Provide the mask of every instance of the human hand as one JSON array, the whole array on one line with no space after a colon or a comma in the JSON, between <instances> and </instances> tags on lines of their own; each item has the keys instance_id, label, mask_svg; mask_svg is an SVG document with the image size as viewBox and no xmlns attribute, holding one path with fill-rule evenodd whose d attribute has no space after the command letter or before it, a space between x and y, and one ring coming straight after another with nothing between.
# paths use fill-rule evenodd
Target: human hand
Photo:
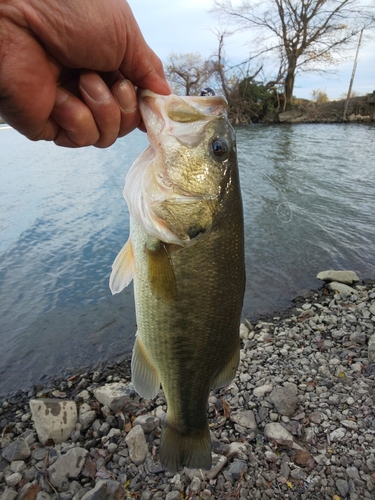
<instances>
[{"instance_id":1,"label":"human hand","mask_svg":"<svg viewBox=\"0 0 375 500\"><path fill-rule=\"evenodd\" d=\"M74 147L92 145L103 148L111 145L117 138L125 135L142 124L137 101L135 87L146 88L160 94L170 94L170 88L165 78L161 61L146 43L128 4L122 0L27 0L0 0L0 115L12 126L31 140L42 140L53 141L59 146Z\"/></svg>"}]
</instances>

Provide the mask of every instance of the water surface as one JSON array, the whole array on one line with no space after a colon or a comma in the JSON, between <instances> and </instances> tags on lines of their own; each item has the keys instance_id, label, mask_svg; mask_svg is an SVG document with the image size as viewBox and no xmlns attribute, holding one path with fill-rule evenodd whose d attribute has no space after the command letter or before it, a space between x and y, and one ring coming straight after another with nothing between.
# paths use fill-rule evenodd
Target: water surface
<instances>
[{"instance_id":1,"label":"water surface","mask_svg":"<svg viewBox=\"0 0 375 500\"><path fill-rule=\"evenodd\" d=\"M145 135L137 131L105 150L91 148L68 150L46 143L32 143L9 128L0 126L0 395L85 367L95 366L98 362L130 354L136 330L132 286L117 296L110 295L108 282L112 261L128 237L128 215L122 192L126 171L148 142ZM247 286L243 314L250 319L279 311L289 306L293 298L304 290L318 287L317 272L326 269L354 269L362 278L375 277L375 129L374 125L319 125L252 126L237 128L240 169L245 217Z\"/></svg>"}]
</instances>

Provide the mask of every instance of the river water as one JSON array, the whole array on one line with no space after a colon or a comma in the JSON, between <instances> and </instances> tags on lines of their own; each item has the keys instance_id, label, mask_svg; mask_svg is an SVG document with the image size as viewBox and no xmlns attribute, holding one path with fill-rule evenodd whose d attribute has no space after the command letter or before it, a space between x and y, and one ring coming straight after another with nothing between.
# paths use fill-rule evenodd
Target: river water
<instances>
[{"instance_id":1,"label":"river water","mask_svg":"<svg viewBox=\"0 0 375 500\"><path fill-rule=\"evenodd\" d=\"M92 367L100 362L130 354L136 330L132 286L117 296L110 295L108 281L112 262L128 236L128 215L122 192L126 171L147 143L146 136L137 130L105 151L89 148L75 150L63 149L48 143L32 143L8 127L1 126L0 134L0 396L87 367ZM324 269L353 269L362 278L375 278L375 126L371 124L305 124L278 126L250 126L237 128L239 159L245 217L247 288L242 316L253 320L262 315L275 313L289 306L296 295L320 286L315 274Z\"/></svg>"}]
</instances>

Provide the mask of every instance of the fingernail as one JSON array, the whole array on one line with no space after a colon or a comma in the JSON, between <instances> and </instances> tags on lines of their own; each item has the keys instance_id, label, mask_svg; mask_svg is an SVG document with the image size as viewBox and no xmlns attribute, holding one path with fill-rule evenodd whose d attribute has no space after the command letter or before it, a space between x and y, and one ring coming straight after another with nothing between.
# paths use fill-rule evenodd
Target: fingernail
<instances>
[{"instance_id":1,"label":"fingernail","mask_svg":"<svg viewBox=\"0 0 375 500\"><path fill-rule=\"evenodd\" d=\"M136 95L134 87L130 81L124 79L118 86L116 91L115 96L120 107L123 113L131 113L137 109L137 102Z\"/></svg>"},{"instance_id":2,"label":"fingernail","mask_svg":"<svg viewBox=\"0 0 375 500\"><path fill-rule=\"evenodd\" d=\"M104 82L97 78L90 78L91 75L86 75L82 74L80 85L82 90L92 99L96 102L100 104L106 102L111 98L111 94Z\"/></svg>"},{"instance_id":3,"label":"fingernail","mask_svg":"<svg viewBox=\"0 0 375 500\"><path fill-rule=\"evenodd\" d=\"M62 104L66 102L69 97L69 93L64 89L60 87L57 87L56 92L56 94L54 106L57 107L61 106Z\"/></svg>"}]
</instances>

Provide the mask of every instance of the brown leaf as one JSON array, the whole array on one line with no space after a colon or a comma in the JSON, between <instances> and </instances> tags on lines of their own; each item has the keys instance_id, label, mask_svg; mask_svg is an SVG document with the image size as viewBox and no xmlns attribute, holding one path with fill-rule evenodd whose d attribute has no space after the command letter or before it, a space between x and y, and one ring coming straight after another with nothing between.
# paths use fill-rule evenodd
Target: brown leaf
<instances>
[{"instance_id":1,"label":"brown leaf","mask_svg":"<svg viewBox=\"0 0 375 500\"><path fill-rule=\"evenodd\" d=\"M126 494L121 484L120 484L114 493L113 497L114 495L115 500L121 500L125 499Z\"/></svg>"},{"instance_id":2,"label":"brown leaf","mask_svg":"<svg viewBox=\"0 0 375 500\"><path fill-rule=\"evenodd\" d=\"M42 486L39 484L30 484L32 485L28 488L23 497L24 500L35 500L36 498L38 493L42 490Z\"/></svg>"},{"instance_id":3,"label":"brown leaf","mask_svg":"<svg viewBox=\"0 0 375 500\"><path fill-rule=\"evenodd\" d=\"M229 405L225 399L223 397L222 401L222 405L224 412L224 416L227 420L228 419L230 418L231 410Z\"/></svg>"},{"instance_id":4,"label":"brown leaf","mask_svg":"<svg viewBox=\"0 0 375 500\"><path fill-rule=\"evenodd\" d=\"M96 466L93 460L89 457L86 459L85 468L86 468L90 478L93 480L95 480L96 474Z\"/></svg>"},{"instance_id":5,"label":"brown leaf","mask_svg":"<svg viewBox=\"0 0 375 500\"><path fill-rule=\"evenodd\" d=\"M293 462L300 466L305 467L307 472L313 469L316 465L316 463L313 457L309 452L302 450L297 450L295 454L292 457Z\"/></svg>"},{"instance_id":6,"label":"brown leaf","mask_svg":"<svg viewBox=\"0 0 375 500\"><path fill-rule=\"evenodd\" d=\"M276 449L279 447L281 448L292 449L294 444L293 440L289 440L277 439L270 438L269 441L273 444L275 449Z\"/></svg>"}]
</instances>

